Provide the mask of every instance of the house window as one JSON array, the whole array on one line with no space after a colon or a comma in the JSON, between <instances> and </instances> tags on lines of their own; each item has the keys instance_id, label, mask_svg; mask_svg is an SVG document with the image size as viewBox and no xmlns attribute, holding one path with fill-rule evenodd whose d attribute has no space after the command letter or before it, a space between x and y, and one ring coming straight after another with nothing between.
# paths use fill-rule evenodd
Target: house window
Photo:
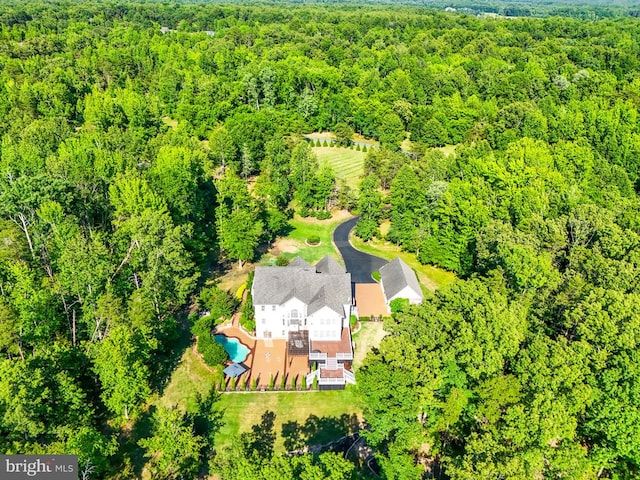
<instances>
[{"instance_id":1,"label":"house window","mask_svg":"<svg viewBox=\"0 0 640 480\"><path fill-rule=\"evenodd\" d=\"M297 319L298 317L298 310L296 309L292 309L291 312L291 318L293 319Z\"/></svg>"},{"instance_id":2,"label":"house window","mask_svg":"<svg viewBox=\"0 0 640 480\"><path fill-rule=\"evenodd\" d=\"M273 305L272 307L272 311L276 311L276 305Z\"/></svg>"},{"instance_id":3,"label":"house window","mask_svg":"<svg viewBox=\"0 0 640 480\"><path fill-rule=\"evenodd\" d=\"M265 307L263 304L261 307L261 311L265 311Z\"/></svg>"},{"instance_id":4,"label":"house window","mask_svg":"<svg viewBox=\"0 0 640 480\"><path fill-rule=\"evenodd\" d=\"M266 324L266 320L264 317L262 320L262 324L265 325Z\"/></svg>"}]
</instances>

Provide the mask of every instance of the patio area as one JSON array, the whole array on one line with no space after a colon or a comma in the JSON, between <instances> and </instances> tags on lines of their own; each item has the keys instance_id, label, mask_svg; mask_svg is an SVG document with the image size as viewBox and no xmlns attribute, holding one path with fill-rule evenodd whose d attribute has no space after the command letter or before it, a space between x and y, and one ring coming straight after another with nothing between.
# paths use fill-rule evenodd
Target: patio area
<instances>
[{"instance_id":1,"label":"patio area","mask_svg":"<svg viewBox=\"0 0 640 480\"><path fill-rule=\"evenodd\" d=\"M358 309L358 313L360 317L382 317L389 316L390 312L385 302L381 286L379 283L369 283L365 284L361 283L355 283L355 291L356 305Z\"/></svg>"},{"instance_id":2,"label":"patio area","mask_svg":"<svg viewBox=\"0 0 640 480\"><path fill-rule=\"evenodd\" d=\"M302 384L302 378L309 372L308 359L307 355L290 355L287 348L288 344L287 340L256 339L248 334L237 324L235 318L230 326L225 326L217 328L215 333L236 338L251 350L243 364L250 369L241 376L247 381L247 385L251 385L256 380L258 389L268 389L270 381L273 375L275 387L279 388L284 376L286 388L291 388L293 379L298 378L296 383L299 388Z\"/></svg>"}]
</instances>

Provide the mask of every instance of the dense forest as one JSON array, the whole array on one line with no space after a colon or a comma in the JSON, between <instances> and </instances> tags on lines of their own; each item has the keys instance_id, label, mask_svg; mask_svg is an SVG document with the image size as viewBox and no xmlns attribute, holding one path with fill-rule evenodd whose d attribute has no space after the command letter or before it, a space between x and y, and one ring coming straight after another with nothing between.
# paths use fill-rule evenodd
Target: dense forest
<instances>
[{"instance_id":1,"label":"dense forest","mask_svg":"<svg viewBox=\"0 0 640 480\"><path fill-rule=\"evenodd\" d=\"M376 453L382 479L426 479L442 471L451 479L636 478L640 475L640 208L637 193L640 183L640 21L627 16L591 21L565 17L501 19L398 6L164 4L123 2L33 2L0 3L0 450L6 453L66 452L79 455L82 478L138 478L127 435L152 394L162 390L175 363L176 343L188 325L187 310L213 268L237 268L285 230L294 209L324 219L335 205L363 214L356 233L365 240L381 236L379 224L391 222L386 238L427 263L455 272L460 279L430 295L422 306L400 308L384 327L390 332L357 375L368 428L363 434ZM152 415L149 437L139 441L158 478L193 478L216 472L224 478L356 478L355 466L336 455L288 457L261 449L260 431L247 432L230 451L217 452L212 433L218 420L214 393L200 400L196 415L160 409ZM378 141L381 148L369 150L359 193L337 183L330 167L319 165L302 134L316 131L342 132L347 143L354 133Z\"/></svg>"}]
</instances>

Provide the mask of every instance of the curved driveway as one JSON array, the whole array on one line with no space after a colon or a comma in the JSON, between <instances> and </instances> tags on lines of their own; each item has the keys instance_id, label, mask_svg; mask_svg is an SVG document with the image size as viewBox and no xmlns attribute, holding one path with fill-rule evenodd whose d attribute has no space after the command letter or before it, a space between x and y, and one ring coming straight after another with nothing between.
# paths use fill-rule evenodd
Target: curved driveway
<instances>
[{"instance_id":1,"label":"curved driveway","mask_svg":"<svg viewBox=\"0 0 640 480\"><path fill-rule=\"evenodd\" d=\"M388 261L379 257L368 254L355 249L350 243L348 238L350 232L357 222L358 216L344 222L336 227L333 233L333 241L340 252L343 258L347 272L351 273L351 281L354 283L376 283L371 276L374 271L378 271L382 266L388 263Z\"/></svg>"}]
</instances>

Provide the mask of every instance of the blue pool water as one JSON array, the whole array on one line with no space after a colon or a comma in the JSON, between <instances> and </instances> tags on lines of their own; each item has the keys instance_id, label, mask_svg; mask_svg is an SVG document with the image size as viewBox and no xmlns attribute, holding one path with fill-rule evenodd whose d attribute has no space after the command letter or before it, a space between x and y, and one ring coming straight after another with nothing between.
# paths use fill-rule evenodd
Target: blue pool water
<instances>
[{"instance_id":1,"label":"blue pool water","mask_svg":"<svg viewBox=\"0 0 640 480\"><path fill-rule=\"evenodd\" d=\"M249 349L244 345L237 339L227 337L223 335L215 335L215 340L223 346L225 350L228 354L232 362L240 363L244 361L249 353Z\"/></svg>"}]
</instances>

